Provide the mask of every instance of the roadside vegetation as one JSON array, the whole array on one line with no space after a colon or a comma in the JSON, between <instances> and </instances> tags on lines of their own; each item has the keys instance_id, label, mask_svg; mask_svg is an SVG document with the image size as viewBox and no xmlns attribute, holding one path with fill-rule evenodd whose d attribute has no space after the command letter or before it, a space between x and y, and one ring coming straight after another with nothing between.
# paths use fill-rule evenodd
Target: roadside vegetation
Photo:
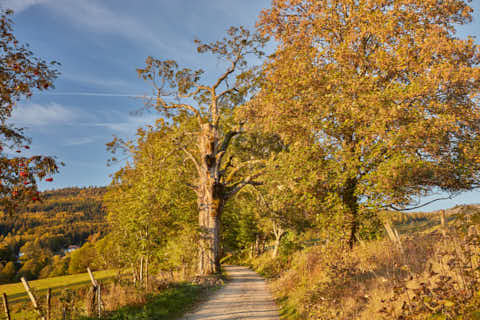
<instances>
[{"instance_id":1,"label":"roadside vegetation","mask_svg":"<svg viewBox=\"0 0 480 320\"><path fill-rule=\"evenodd\" d=\"M270 280L271 287L282 309L282 319L478 319L480 315L480 275L479 271L480 253L477 245L480 238L480 211L477 207L476 212L467 216L455 215L446 229L435 227L425 231L416 230L414 221L410 231L401 235L399 242L386 236L377 240L365 242L351 250L333 243L314 246L291 251L282 248L280 256L272 257L271 252L246 260L247 264ZM439 215L430 215L427 219L438 225Z\"/></svg>"},{"instance_id":2,"label":"roadside vegetation","mask_svg":"<svg viewBox=\"0 0 480 320\"><path fill-rule=\"evenodd\" d=\"M124 306L107 313L102 319L115 320L140 319L156 319L163 320L174 319L189 311L199 303L206 300L210 294L216 290L218 286L212 287L189 283L181 282L173 285L156 294L150 294L145 296L144 301L136 305L130 305ZM84 319L96 319L94 318L81 318Z\"/></svg>"}]
</instances>

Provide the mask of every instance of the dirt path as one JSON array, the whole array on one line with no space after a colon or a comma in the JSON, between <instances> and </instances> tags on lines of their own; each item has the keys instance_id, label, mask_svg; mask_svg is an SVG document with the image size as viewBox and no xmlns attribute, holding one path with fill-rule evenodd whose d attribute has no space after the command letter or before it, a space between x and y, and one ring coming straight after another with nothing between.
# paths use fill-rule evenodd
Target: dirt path
<instances>
[{"instance_id":1,"label":"dirt path","mask_svg":"<svg viewBox=\"0 0 480 320\"><path fill-rule=\"evenodd\" d=\"M254 272L245 267L237 266L226 266L225 268L230 279L225 286L217 292L207 301L198 308L195 312L187 314L181 320L241 320L245 319L256 320L279 320L278 308L275 304L264 280Z\"/></svg>"}]
</instances>

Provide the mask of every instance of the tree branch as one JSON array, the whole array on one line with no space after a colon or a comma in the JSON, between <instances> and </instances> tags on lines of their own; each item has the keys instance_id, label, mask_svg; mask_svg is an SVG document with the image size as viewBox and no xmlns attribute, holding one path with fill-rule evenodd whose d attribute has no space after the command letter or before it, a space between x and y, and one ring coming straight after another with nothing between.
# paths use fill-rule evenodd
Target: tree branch
<instances>
[{"instance_id":1,"label":"tree branch","mask_svg":"<svg viewBox=\"0 0 480 320\"><path fill-rule=\"evenodd\" d=\"M199 87L196 87L198 88L194 91L188 94L184 95L183 95L179 93L178 94L179 97L182 98L189 98L196 95L197 94L203 89Z\"/></svg>"},{"instance_id":2,"label":"tree branch","mask_svg":"<svg viewBox=\"0 0 480 320\"><path fill-rule=\"evenodd\" d=\"M231 60L231 65L229 69L221 76L219 77L217 81L212 87L213 90L216 90L219 85L231 74L235 71L237 64L240 60L242 56L240 51L236 55L234 60L232 62Z\"/></svg>"},{"instance_id":3,"label":"tree branch","mask_svg":"<svg viewBox=\"0 0 480 320\"><path fill-rule=\"evenodd\" d=\"M200 119L200 114L198 110L191 106L186 104L168 104L164 99L159 96L158 96L154 98L156 100L156 104L155 106L160 108L167 109L182 109L190 111L198 118L196 119Z\"/></svg>"},{"instance_id":4,"label":"tree branch","mask_svg":"<svg viewBox=\"0 0 480 320\"><path fill-rule=\"evenodd\" d=\"M234 87L233 88L227 89L225 90L215 97L217 99L223 97L225 95L233 92L236 91L238 92L238 89Z\"/></svg>"},{"instance_id":5,"label":"tree branch","mask_svg":"<svg viewBox=\"0 0 480 320\"><path fill-rule=\"evenodd\" d=\"M200 176L201 172L200 166L198 162L192 154L184 147L180 147L191 161L193 162L197 170L197 172Z\"/></svg>"},{"instance_id":6,"label":"tree branch","mask_svg":"<svg viewBox=\"0 0 480 320\"><path fill-rule=\"evenodd\" d=\"M456 195L454 195L452 194L451 196L439 198L432 200L420 205L408 208L399 208L395 207L392 205L388 205L381 207L391 209L397 211L408 211L417 209L421 208L438 201L443 200L449 200L453 199Z\"/></svg>"},{"instance_id":7,"label":"tree branch","mask_svg":"<svg viewBox=\"0 0 480 320\"><path fill-rule=\"evenodd\" d=\"M263 174L263 170L260 170L260 171L249 176L242 180L231 185L225 188L228 190L226 194L227 194L227 199L231 198L232 197L237 193L244 187L247 185L251 185L256 186L264 184L261 182L255 181L253 180L257 178Z\"/></svg>"},{"instance_id":8,"label":"tree branch","mask_svg":"<svg viewBox=\"0 0 480 320\"><path fill-rule=\"evenodd\" d=\"M241 169L249 165L255 164L264 163L267 161L263 159L254 159L256 160L252 160L243 162L231 171L225 181L227 183L232 180L232 179L237 172Z\"/></svg>"},{"instance_id":9,"label":"tree branch","mask_svg":"<svg viewBox=\"0 0 480 320\"><path fill-rule=\"evenodd\" d=\"M231 141L235 136L241 133L240 131L229 131L225 136L217 153L216 158L216 163L217 167L220 167L222 160Z\"/></svg>"}]
</instances>

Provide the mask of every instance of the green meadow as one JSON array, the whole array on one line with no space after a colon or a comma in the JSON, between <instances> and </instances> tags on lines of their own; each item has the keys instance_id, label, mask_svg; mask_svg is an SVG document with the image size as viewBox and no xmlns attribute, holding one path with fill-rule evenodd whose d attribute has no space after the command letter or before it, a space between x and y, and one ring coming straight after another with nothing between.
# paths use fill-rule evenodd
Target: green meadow
<instances>
[{"instance_id":1,"label":"green meadow","mask_svg":"<svg viewBox=\"0 0 480 320\"><path fill-rule=\"evenodd\" d=\"M53 292L68 288L76 288L84 286L91 282L88 273L72 275L62 276L29 281L30 287L37 293L46 292L50 287ZM0 294L4 293L7 295L9 302L17 302L22 301L28 298L28 297L22 282L0 285ZM93 273L96 280L104 280L112 278L117 274L118 270L106 270L102 271L97 271Z\"/></svg>"}]
</instances>

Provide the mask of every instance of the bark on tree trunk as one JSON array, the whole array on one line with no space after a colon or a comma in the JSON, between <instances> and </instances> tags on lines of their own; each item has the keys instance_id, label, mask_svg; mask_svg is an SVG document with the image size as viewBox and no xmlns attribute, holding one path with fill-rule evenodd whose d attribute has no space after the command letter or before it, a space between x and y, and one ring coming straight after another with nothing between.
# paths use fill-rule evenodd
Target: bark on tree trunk
<instances>
[{"instance_id":1,"label":"bark on tree trunk","mask_svg":"<svg viewBox=\"0 0 480 320\"><path fill-rule=\"evenodd\" d=\"M220 220L224 205L225 197L223 186L219 181L219 170L216 158L218 143L218 133L216 128L208 123L202 125L202 131L199 140L199 147L201 159L201 170L199 178L198 200L199 214L199 223L201 230L201 236L199 258L199 275L208 275L220 272Z\"/></svg>"},{"instance_id":2,"label":"bark on tree trunk","mask_svg":"<svg viewBox=\"0 0 480 320\"><path fill-rule=\"evenodd\" d=\"M278 225L274 222L273 227L274 237L275 235L274 249L272 253L272 257L274 258L277 256L280 244L281 239L285 233L285 231L282 227Z\"/></svg>"},{"instance_id":3,"label":"bark on tree trunk","mask_svg":"<svg viewBox=\"0 0 480 320\"><path fill-rule=\"evenodd\" d=\"M133 262L131 263L132 269L132 280L135 287L137 283L137 272L135 264Z\"/></svg>"},{"instance_id":4,"label":"bark on tree trunk","mask_svg":"<svg viewBox=\"0 0 480 320\"><path fill-rule=\"evenodd\" d=\"M358 230L359 223L358 218L358 198L355 194L357 183L356 179L349 178L346 182L342 197L344 203L348 210L350 226L348 243L350 248L354 248L353 247L357 240L356 234Z\"/></svg>"},{"instance_id":5,"label":"bark on tree trunk","mask_svg":"<svg viewBox=\"0 0 480 320\"><path fill-rule=\"evenodd\" d=\"M148 291L149 287L149 259L148 254L145 259L145 287Z\"/></svg>"},{"instance_id":6,"label":"bark on tree trunk","mask_svg":"<svg viewBox=\"0 0 480 320\"><path fill-rule=\"evenodd\" d=\"M212 212L209 210L200 210L200 218L201 234L199 261L199 275L208 275L217 273L220 271L219 242L219 231L220 221L218 212Z\"/></svg>"},{"instance_id":7,"label":"bark on tree trunk","mask_svg":"<svg viewBox=\"0 0 480 320\"><path fill-rule=\"evenodd\" d=\"M261 242L260 235L258 234L256 234L255 249L255 256L258 256L260 253L260 240Z\"/></svg>"},{"instance_id":8,"label":"bark on tree trunk","mask_svg":"<svg viewBox=\"0 0 480 320\"><path fill-rule=\"evenodd\" d=\"M144 282L143 284L143 272L144 258L142 255L140 262L139 276L139 280L140 286L143 286Z\"/></svg>"}]
</instances>

